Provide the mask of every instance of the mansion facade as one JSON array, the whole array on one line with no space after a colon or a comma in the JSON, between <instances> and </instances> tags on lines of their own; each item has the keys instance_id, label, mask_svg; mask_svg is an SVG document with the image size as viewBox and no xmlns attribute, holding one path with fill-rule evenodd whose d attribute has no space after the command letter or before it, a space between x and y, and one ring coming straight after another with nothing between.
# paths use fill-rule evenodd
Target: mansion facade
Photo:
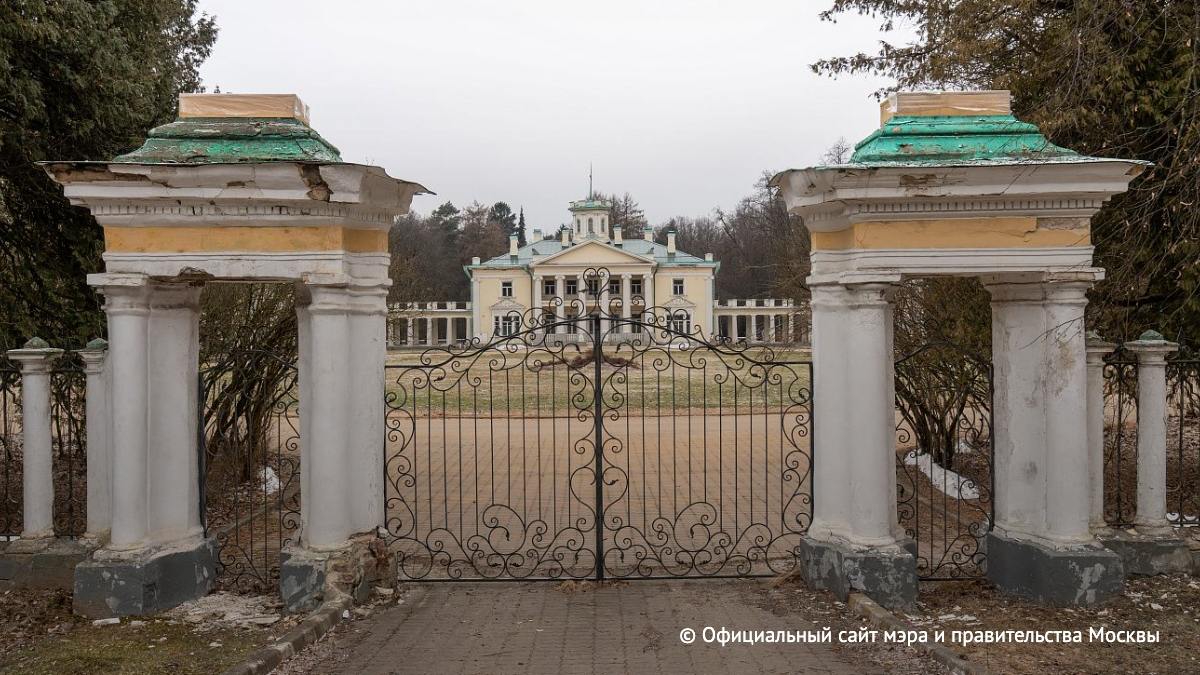
<instances>
[{"instance_id":1,"label":"mansion facade","mask_svg":"<svg viewBox=\"0 0 1200 675\"><path fill-rule=\"evenodd\" d=\"M807 333L807 315L790 300L770 299L715 300L715 276L721 264L709 253L702 258L677 249L675 230L668 230L666 245L653 241L651 228L626 239L621 227L610 224L612 204L592 197L570 203L571 223L548 235L535 228L528 244L519 247L517 234L511 235L509 252L485 261L475 257L464 269L471 281L470 302L441 301L395 304L389 307L388 342L392 348L453 344L475 338L484 341L522 331L522 318L533 314L555 320L554 339L569 342L588 331L580 325L594 316L639 319L652 309L659 321L669 320L671 329L683 333L699 333L702 338L754 342L800 342ZM602 325L607 341L636 340L642 326L617 323L612 326ZM607 276L598 280L596 270L604 270Z\"/></svg>"}]
</instances>

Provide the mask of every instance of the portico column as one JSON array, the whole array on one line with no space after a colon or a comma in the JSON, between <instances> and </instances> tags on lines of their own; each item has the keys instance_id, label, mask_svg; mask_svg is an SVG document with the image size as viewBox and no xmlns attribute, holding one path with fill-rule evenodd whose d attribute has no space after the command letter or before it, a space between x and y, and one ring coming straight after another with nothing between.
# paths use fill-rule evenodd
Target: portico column
<instances>
[{"instance_id":1,"label":"portico column","mask_svg":"<svg viewBox=\"0 0 1200 675\"><path fill-rule=\"evenodd\" d=\"M1090 604L1120 589L1125 575L1119 557L1099 545L1091 530L1093 492L1088 427L1087 371L1084 326L1085 293L1092 283L1090 275L1082 274L1047 280L1014 279L985 284L992 297L994 384L994 529L987 537L988 577L1002 589L1041 601L1063 604Z\"/></svg>"},{"instance_id":2,"label":"portico column","mask_svg":"<svg viewBox=\"0 0 1200 675\"><path fill-rule=\"evenodd\" d=\"M451 346L457 342L457 335L456 318L452 315L447 318L447 341Z\"/></svg>"},{"instance_id":3,"label":"portico column","mask_svg":"<svg viewBox=\"0 0 1200 675\"><path fill-rule=\"evenodd\" d=\"M631 332L631 326L627 323L631 319L632 305L632 293L631 274L626 273L621 275L621 290L622 294L621 309L621 318L625 320L619 332L623 333L627 333Z\"/></svg>"},{"instance_id":4,"label":"portico column","mask_svg":"<svg viewBox=\"0 0 1200 675\"><path fill-rule=\"evenodd\" d=\"M766 342L775 343L775 326L777 315L775 314L768 314L766 318L767 320Z\"/></svg>"},{"instance_id":5,"label":"portico column","mask_svg":"<svg viewBox=\"0 0 1200 675\"><path fill-rule=\"evenodd\" d=\"M556 292L555 307L556 320L560 323L553 332L561 334L566 332L566 328L563 323L566 315L565 290L565 280L564 275L555 275Z\"/></svg>"},{"instance_id":6,"label":"portico column","mask_svg":"<svg viewBox=\"0 0 1200 675\"><path fill-rule=\"evenodd\" d=\"M821 394L814 397L813 519L800 547L802 572L811 585L832 590L841 597L851 590L860 590L887 607L909 606L916 598L916 566L914 557L900 546L896 504L892 310L890 302L898 281L886 276L878 281L848 285L836 283L812 283L814 336L814 390Z\"/></svg>"},{"instance_id":7,"label":"portico column","mask_svg":"<svg viewBox=\"0 0 1200 675\"><path fill-rule=\"evenodd\" d=\"M758 318L757 314L751 314L749 321L749 342L759 342L759 337L757 323Z\"/></svg>"},{"instance_id":8,"label":"portico column","mask_svg":"<svg viewBox=\"0 0 1200 675\"><path fill-rule=\"evenodd\" d=\"M384 525L383 486L383 459L381 452L385 442L384 417L386 344L385 337L387 281L376 284L353 285L347 290L350 309L348 314L349 338L345 355L349 377L347 412L348 418L346 446L348 481L342 488L350 504L350 519L353 532L367 532Z\"/></svg>"},{"instance_id":9,"label":"portico column","mask_svg":"<svg viewBox=\"0 0 1200 675\"><path fill-rule=\"evenodd\" d=\"M84 364L86 380L85 391L86 437L87 506L85 539L98 544L103 544L109 535L111 519L111 418L107 411L111 399L109 369L107 365L108 343L101 338L88 343L85 349L78 352Z\"/></svg>"},{"instance_id":10,"label":"portico column","mask_svg":"<svg viewBox=\"0 0 1200 675\"><path fill-rule=\"evenodd\" d=\"M309 322L307 355L310 373L307 382L310 403L304 407L308 420L303 426L310 436L303 442L308 465L300 470L309 476L301 502L302 518L302 541L306 548L319 550L338 548L346 542L353 532L353 517L345 496L348 481L353 474L345 457L351 390L350 374L345 367L350 339L348 290L343 287L308 284L311 301L306 310Z\"/></svg>"},{"instance_id":11,"label":"portico column","mask_svg":"<svg viewBox=\"0 0 1200 675\"><path fill-rule=\"evenodd\" d=\"M535 335L540 335L543 331L542 327L544 323L544 310L542 300L542 287L543 283L541 275L532 275L532 282L533 286L532 291L532 316L536 329Z\"/></svg>"},{"instance_id":12,"label":"portico column","mask_svg":"<svg viewBox=\"0 0 1200 675\"><path fill-rule=\"evenodd\" d=\"M610 279L602 277L598 279L599 289L599 313L601 317L599 324L599 328L601 332L601 340L607 339L612 326L611 317Z\"/></svg>"},{"instance_id":13,"label":"portico column","mask_svg":"<svg viewBox=\"0 0 1200 675\"><path fill-rule=\"evenodd\" d=\"M575 319L577 332L584 330L591 330L590 324L586 322L585 317L588 311L587 283L582 274L577 276L577 293L580 314Z\"/></svg>"},{"instance_id":14,"label":"portico column","mask_svg":"<svg viewBox=\"0 0 1200 675\"><path fill-rule=\"evenodd\" d=\"M1095 332L1089 332L1086 337L1087 389L1087 439L1089 451L1089 460L1088 471L1090 478L1090 527L1093 533L1106 531L1107 527L1104 514L1104 465L1105 445L1104 430L1105 408L1104 377L1105 357L1114 350L1115 344L1103 341Z\"/></svg>"},{"instance_id":15,"label":"portico column","mask_svg":"<svg viewBox=\"0 0 1200 675\"><path fill-rule=\"evenodd\" d=\"M49 347L43 339L33 337L21 349L8 351L9 358L19 364L21 373L22 432L23 452L23 520L21 536L22 546L37 545L54 537L53 511L54 493L52 462L51 403L50 370L54 360L61 355L63 350Z\"/></svg>"},{"instance_id":16,"label":"portico column","mask_svg":"<svg viewBox=\"0 0 1200 675\"><path fill-rule=\"evenodd\" d=\"M117 279L101 287L105 300L105 310L108 321L113 398L111 402L113 433L112 487L113 495L111 532L108 548L115 550L137 549L145 541L148 529L148 508L147 413L148 405L146 353L149 313L149 291L146 277Z\"/></svg>"},{"instance_id":17,"label":"portico column","mask_svg":"<svg viewBox=\"0 0 1200 675\"><path fill-rule=\"evenodd\" d=\"M1167 415L1166 358L1178 350L1178 345L1165 340L1162 335L1154 331L1146 331L1135 341L1126 343L1125 347L1138 356L1137 463L1137 490L1135 526L1142 534L1170 533L1170 523L1166 516L1166 421Z\"/></svg>"},{"instance_id":18,"label":"portico column","mask_svg":"<svg viewBox=\"0 0 1200 675\"><path fill-rule=\"evenodd\" d=\"M415 345L415 338L416 334L415 327L415 319L411 315L406 318L406 344L411 347Z\"/></svg>"},{"instance_id":19,"label":"portico column","mask_svg":"<svg viewBox=\"0 0 1200 675\"><path fill-rule=\"evenodd\" d=\"M150 312L147 328L148 401L149 523L150 536L155 543L171 542L202 535L199 507L198 421L199 315L200 286L186 283L150 284L149 297Z\"/></svg>"}]
</instances>

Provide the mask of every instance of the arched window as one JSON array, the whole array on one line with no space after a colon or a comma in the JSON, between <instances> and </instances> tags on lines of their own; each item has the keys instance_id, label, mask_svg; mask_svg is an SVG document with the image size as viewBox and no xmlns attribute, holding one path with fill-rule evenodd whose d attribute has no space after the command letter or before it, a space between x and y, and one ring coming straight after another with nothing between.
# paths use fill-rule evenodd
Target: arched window
<instances>
[{"instance_id":1,"label":"arched window","mask_svg":"<svg viewBox=\"0 0 1200 675\"><path fill-rule=\"evenodd\" d=\"M594 234L595 230L594 229L593 218L589 216L588 221L588 233L590 234Z\"/></svg>"}]
</instances>

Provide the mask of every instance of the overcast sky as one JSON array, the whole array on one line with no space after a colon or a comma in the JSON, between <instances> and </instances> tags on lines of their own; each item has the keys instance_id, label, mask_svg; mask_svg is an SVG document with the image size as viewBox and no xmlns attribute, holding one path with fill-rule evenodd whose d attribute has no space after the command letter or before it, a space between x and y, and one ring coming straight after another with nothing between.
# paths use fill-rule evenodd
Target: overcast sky
<instances>
[{"instance_id":1,"label":"overcast sky","mask_svg":"<svg viewBox=\"0 0 1200 675\"><path fill-rule=\"evenodd\" d=\"M297 93L312 108L312 125L350 161L378 164L394 176L419 182L438 194L415 199L413 209L426 213L447 199L456 203L508 201L514 210L524 206L529 228L552 228L567 220L566 202L586 196L588 164L593 163L597 191L633 193L653 224L676 215L701 216L718 206L730 207L747 194L762 171L812 165L840 135L855 143L878 125L878 107L870 95L886 81L866 77L822 78L807 68L817 58L874 48L879 38L876 21L846 16L834 24L818 21L825 0L639 0L535 0L498 2L493 0L201 0L201 9L216 16L220 32L212 57L201 67L205 85L233 93Z\"/></svg>"}]
</instances>

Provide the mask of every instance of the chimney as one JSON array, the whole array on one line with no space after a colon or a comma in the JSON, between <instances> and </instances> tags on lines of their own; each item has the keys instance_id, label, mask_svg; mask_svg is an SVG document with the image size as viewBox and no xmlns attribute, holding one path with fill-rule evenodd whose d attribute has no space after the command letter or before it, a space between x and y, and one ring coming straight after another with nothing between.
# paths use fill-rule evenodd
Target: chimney
<instances>
[{"instance_id":1,"label":"chimney","mask_svg":"<svg viewBox=\"0 0 1200 675\"><path fill-rule=\"evenodd\" d=\"M649 226L645 226L643 230L643 237L645 241L649 242L653 241L653 230Z\"/></svg>"},{"instance_id":2,"label":"chimney","mask_svg":"<svg viewBox=\"0 0 1200 675\"><path fill-rule=\"evenodd\" d=\"M481 258L476 256L471 259L471 263L473 266L477 266L481 264Z\"/></svg>"},{"instance_id":3,"label":"chimney","mask_svg":"<svg viewBox=\"0 0 1200 675\"><path fill-rule=\"evenodd\" d=\"M514 233L509 235L509 253L510 257L517 257L518 253L518 235Z\"/></svg>"},{"instance_id":4,"label":"chimney","mask_svg":"<svg viewBox=\"0 0 1200 675\"><path fill-rule=\"evenodd\" d=\"M543 231L540 229L533 229L533 241L535 242L543 240Z\"/></svg>"},{"instance_id":5,"label":"chimney","mask_svg":"<svg viewBox=\"0 0 1200 675\"><path fill-rule=\"evenodd\" d=\"M674 227L672 227L667 230L667 249L668 255L674 255L676 252L676 231Z\"/></svg>"},{"instance_id":6,"label":"chimney","mask_svg":"<svg viewBox=\"0 0 1200 675\"><path fill-rule=\"evenodd\" d=\"M623 238L622 229L621 225L616 225L613 227L614 237L614 243L620 246L623 242Z\"/></svg>"},{"instance_id":7,"label":"chimney","mask_svg":"<svg viewBox=\"0 0 1200 675\"><path fill-rule=\"evenodd\" d=\"M704 258L706 262L711 262L715 259L712 253L706 253Z\"/></svg>"},{"instance_id":8,"label":"chimney","mask_svg":"<svg viewBox=\"0 0 1200 675\"><path fill-rule=\"evenodd\" d=\"M562 248L567 248L569 245L569 229L565 227L560 229L560 239Z\"/></svg>"}]
</instances>

